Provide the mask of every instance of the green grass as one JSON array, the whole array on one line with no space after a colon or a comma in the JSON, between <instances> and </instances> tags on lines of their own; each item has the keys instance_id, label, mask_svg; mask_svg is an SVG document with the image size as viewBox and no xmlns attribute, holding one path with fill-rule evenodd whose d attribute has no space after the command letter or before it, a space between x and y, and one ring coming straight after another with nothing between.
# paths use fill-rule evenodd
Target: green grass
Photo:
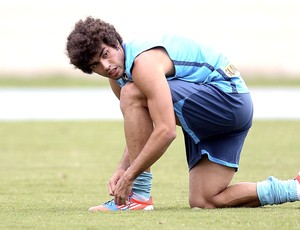
<instances>
[{"instance_id":1,"label":"green grass","mask_svg":"<svg viewBox=\"0 0 300 230\"><path fill-rule=\"evenodd\" d=\"M123 149L124 143L122 123L117 121L97 121L35 122L0 122L0 229L156 229L286 229L300 229L300 202L292 203L276 206L267 206L263 208L234 208L211 210L191 210L188 205L188 173L185 158L182 136L178 128L178 137L166 153L154 166L152 171L154 175L152 194L154 198L156 211L150 212L89 213L87 209L91 206L107 200L107 183L115 168ZM234 179L233 183L240 181L258 181L266 179L270 174L285 179L293 177L299 168L299 154L300 144L299 139L300 121L264 121L256 120L245 144L240 164L240 169Z\"/></svg>"},{"instance_id":2,"label":"green grass","mask_svg":"<svg viewBox=\"0 0 300 230\"><path fill-rule=\"evenodd\" d=\"M108 83L107 79L98 75L94 74L90 75L84 74L77 76L66 75L60 74L54 75L38 75L28 76L4 75L0 76L0 88L6 87L17 87L21 88L28 87L84 87L107 87ZM300 87L300 76L273 76L245 75L244 78L248 86L256 86L279 87Z\"/></svg>"},{"instance_id":3,"label":"green grass","mask_svg":"<svg viewBox=\"0 0 300 230\"><path fill-rule=\"evenodd\" d=\"M300 87L300 76L283 76L279 75L277 76L243 76L244 79L246 83L249 87L262 87L260 86L267 87Z\"/></svg>"},{"instance_id":4,"label":"green grass","mask_svg":"<svg viewBox=\"0 0 300 230\"><path fill-rule=\"evenodd\" d=\"M98 75L92 74L93 75L82 74L82 76L75 76L61 75L57 74L57 75L45 75L38 76L40 75L28 76L22 76L22 77L14 75L10 76L0 76L0 88L16 87L19 88L50 88L65 87L69 88L76 87L108 87L109 84L107 79Z\"/></svg>"}]
</instances>

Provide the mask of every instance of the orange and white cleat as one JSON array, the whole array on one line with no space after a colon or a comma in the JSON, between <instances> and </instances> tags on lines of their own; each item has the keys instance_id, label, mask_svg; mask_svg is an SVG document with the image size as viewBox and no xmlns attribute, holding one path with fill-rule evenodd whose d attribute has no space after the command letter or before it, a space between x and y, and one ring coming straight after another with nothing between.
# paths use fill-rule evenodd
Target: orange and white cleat
<instances>
[{"instance_id":1,"label":"orange and white cleat","mask_svg":"<svg viewBox=\"0 0 300 230\"><path fill-rule=\"evenodd\" d=\"M298 172L298 174L295 179L296 180L300 183L300 172Z\"/></svg>"},{"instance_id":2,"label":"orange and white cleat","mask_svg":"<svg viewBox=\"0 0 300 230\"><path fill-rule=\"evenodd\" d=\"M152 197L147 201L140 201L135 199L130 196L129 199L125 205L117 205L114 201L114 199L108 201L100 205L89 208L88 211L95 212L101 211L104 212L116 211L135 210L143 210L147 211L154 210L153 202L152 201Z\"/></svg>"},{"instance_id":3,"label":"orange and white cleat","mask_svg":"<svg viewBox=\"0 0 300 230\"><path fill-rule=\"evenodd\" d=\"M295 179L298 183L296 183L296 186L298 199L300 202L300 172L298 172L298 174Z\"/></svg>"}]
</instances>

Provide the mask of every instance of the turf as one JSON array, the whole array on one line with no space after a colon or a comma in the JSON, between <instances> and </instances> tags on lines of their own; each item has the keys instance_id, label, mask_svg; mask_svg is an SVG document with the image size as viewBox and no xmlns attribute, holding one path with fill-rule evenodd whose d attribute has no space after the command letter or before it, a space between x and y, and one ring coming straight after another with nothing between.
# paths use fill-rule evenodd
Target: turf
<instances>
[{"instance_id":1,"label":"turf","mask_svg":"<svg viewBox=\"0 0 300 230\"><path fill-rule=\"evenodd\" d=\"M263 208L234 208L211 210L191 210L188 205L188 175L184 151L182 136L178 128L178 137L162 158L157 162L153 168L154 177L152 194L155 202L155 211L147 212L90 213L86 210L91 206L109 199L106 185L115 168L123 149L124 143L122 123L117 121L93 121L39 122L0 122L0 229L156 229L300 229L300 202L290 203L277 206L267 206ZM256 181L263 180L271 175L285 179L293 177L299 169L299 154L300 144L299 139L300 121L266 121L256 120L245 144L240 164L240 169L233 182L244 181Z\"/></svg>"},{"instance_id":2,"label":"turf","mask_svg":"<svg viewBox=\"0 0 300 230\"><path fill-rule=\"evenodd\" d=\"M81 87L79 88L85 87L94 88L105 87L109 87L108 79L95 74L89 75L85 74L78 76L60 75L62 74L51 75L47 74L45 75L22 76L24 77L12 75L11 76L7 75L0 75L0 88L31 88L68 88Z\"/></svg>"},{"instance_id":3,"label":"turf","mask_svg":"<svg viewBox=\"0 0 300 230\"><path fill-rule=\"evenodd\" d=\"M40 75L24 76L10 75L6 75L0 74L0 87L4 88L11 87L23 88L26 87L48 87L62 87L66 88L79 87L91 87L96 88L109 86L107 79L98 75L94 74L90 75L84 74L74 76L70 75L62 74L56 74L48 75L50 74ZM243 76L248 86L253 87L261 86L268 87L300 87L300 76L296 75L257 75L245 74Z\"/></svg>"}]
</instances>

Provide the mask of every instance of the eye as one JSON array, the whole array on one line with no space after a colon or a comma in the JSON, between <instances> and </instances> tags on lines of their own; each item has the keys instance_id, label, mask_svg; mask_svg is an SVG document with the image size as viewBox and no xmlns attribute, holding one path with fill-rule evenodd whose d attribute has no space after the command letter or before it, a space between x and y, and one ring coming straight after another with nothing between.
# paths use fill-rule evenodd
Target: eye
<instances>
[{"instance_id":1,"label":"eye","mask_svg":"<svg viewBox=\"0 0 300 230\"><path fill-rule=\"evenodd\" d=\"M103 58L106 58L108 55L108 50L105 50L102 55Z\"/></svg>"}]
</instances>

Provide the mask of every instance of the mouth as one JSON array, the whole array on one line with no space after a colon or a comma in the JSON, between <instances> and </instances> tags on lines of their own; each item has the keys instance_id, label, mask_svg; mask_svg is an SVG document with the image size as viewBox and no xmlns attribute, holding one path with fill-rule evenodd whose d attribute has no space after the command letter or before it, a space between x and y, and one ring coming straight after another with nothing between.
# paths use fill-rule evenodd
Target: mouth
<instances>
[{"instance_id":1,"label":"mouth","mask_svg":"<svg viewBox=\"0 0 300 230\"><path fill-rule=\"evenodd\" d=\"M108 71L108 73L109 77L113 78L117 76L115 75L118 75L117 67L114 68Z\"/></svg>"}]
</instances>

